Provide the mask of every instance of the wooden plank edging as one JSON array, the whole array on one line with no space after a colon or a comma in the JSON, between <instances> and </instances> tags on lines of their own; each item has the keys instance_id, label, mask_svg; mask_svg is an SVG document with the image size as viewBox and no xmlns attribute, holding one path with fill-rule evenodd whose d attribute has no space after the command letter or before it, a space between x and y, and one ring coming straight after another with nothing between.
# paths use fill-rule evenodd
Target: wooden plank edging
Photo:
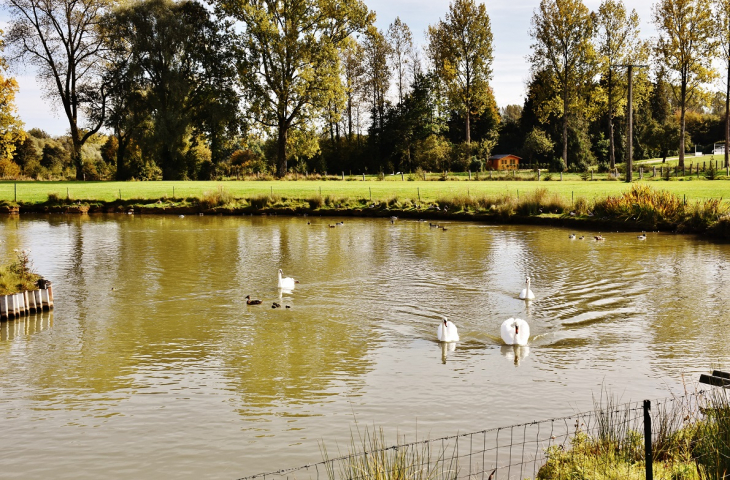
<instances>
[{"instance_id":1,"label":"wooden plank edging","mask_svg":"<svg viewBox=\"0 0 730 480\"><path fill-rule=\"evenodd\" d=\"M48 288L7 295L0 295L0 319L3 320L28 315L33 312L39 312L53 309L53 295L52 288L49 284Z\"/></svg>"}]
</instances>

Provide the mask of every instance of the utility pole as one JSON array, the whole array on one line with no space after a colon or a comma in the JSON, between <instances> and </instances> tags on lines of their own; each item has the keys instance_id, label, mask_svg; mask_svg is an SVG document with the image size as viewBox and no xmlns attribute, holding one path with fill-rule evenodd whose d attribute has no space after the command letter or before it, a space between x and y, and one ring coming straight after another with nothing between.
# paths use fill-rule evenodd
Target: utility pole
<instances>
[{"instance_id":1,"label":"utility pole","mask_svg":"<svg viewBox=\"0 0 730 480\"><path fill-rule=\"evenodd\" d=\"M612 67L626 67L628 75L628 97L627 101L628 105L627 120L627 150L626 173L626 182L628 183L632 182L633 156L632 143L633 145L633 107L632 103L633 97L632 91L633 75L633 68L648 68L648 65L628 64L621 64L619 65L612 65Z\"/></svg>"}]
</instances>

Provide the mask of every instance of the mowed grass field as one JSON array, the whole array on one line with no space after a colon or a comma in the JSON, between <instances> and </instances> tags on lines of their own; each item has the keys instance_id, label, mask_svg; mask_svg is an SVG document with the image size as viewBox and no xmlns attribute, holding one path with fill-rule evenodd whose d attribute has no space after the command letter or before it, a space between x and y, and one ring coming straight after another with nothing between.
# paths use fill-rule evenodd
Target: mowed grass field
<instances>
[{"instance_id":1,"label":"mowed grass field","mask_svg":"<svg viewBox=\"0 0 730 480\"><path fill-rule=\"evenodd\" d=\"M248 198L272 195L288 198L306 199L318 196L339 198L383 200L395 197L429 202L461 196L471 197L509 195L516 196L525 195L538 189L543 188L568 200L582 197L588 200L619 194L631 187L625 182L604 180L586 181L575 175L564 175L561 182L558 175L553 174L551 181L545 181L545 173L542 181L515 180L469 181L465 175L456 176L447 181L408 181L407 174L402 181L400 175L388 176L383 180L372 177L345 176L345 180L251 181L175 181L127 182L0 182L0 200L28 203L42 203L48 200L49 193L62 198L91 202L96 201L110 202L118 199L133 200L184 199L222 190L237 198ZM730 180L708 180L695 178L663 180L646 178L639 183L645 183L658 190L665 190L689 201L716 198L730 199Z\"/></svg>"}]
</instances>

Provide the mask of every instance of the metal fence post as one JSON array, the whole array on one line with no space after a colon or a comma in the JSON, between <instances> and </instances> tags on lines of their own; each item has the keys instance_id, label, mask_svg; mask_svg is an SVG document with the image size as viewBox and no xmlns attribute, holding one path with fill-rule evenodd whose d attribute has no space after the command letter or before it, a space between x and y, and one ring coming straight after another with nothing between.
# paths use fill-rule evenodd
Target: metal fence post
<instances>
[{"instance_id":1,"label":"metal fence post","mask_svg":"<svg viewBox=\"0 0 730 480\"><path fill-rule=\"evenodd\" d=\"M644 416L644 425L645 447L646 478L646 480L653 480L653 464L652 441L651 412L651 400L644 400L643 404Z\"/></svg>"}]
</instances>

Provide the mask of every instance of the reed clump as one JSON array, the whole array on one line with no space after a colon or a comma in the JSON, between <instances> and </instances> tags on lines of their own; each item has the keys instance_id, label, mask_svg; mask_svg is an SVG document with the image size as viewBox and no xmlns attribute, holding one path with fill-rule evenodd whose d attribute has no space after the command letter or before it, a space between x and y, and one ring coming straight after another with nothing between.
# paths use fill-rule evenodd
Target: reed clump
<instances>
[{"instance_id":1,"label":"reed clump","mask_svg":"<svg viewBox=\"0 0 730 480\"><path fill-rule=\"evenodd\" d=\"M219 187L217 190L211 191L205 191L198 200L198 203L204 208L210 209L218 207L221 207L235 203L235 197L223 188Z\"/></svg>"},{"instance_id":2,"label":"reed clump","mask_svg":"<svg viewBox=\"0 0 730 480\"><path fill-rule=\"evenodd\" d=\"M545 188L539 188L520 198L517 204L517 213L524 215L535 215L545 213L563 213L569 209L569 204L559 195L555 193L551 193Z\"/></svg>"},{"instance_id":3,"label":"reed clump","mask_svg":"<svg viewBox=\"0 0 730 480\"><path fill-rule=\"evenodd\" d=\"M351 441L348 453L335 459L330 459L325 446L321 444L321 449L326 465L328 480L343 478L355 480L456 480L459 474L456 448L447 446L439 450L429 448L428 442L405 443L398 446L390 446L386 443L383 429L371 432L367 430L351 435Z\"/></svg>"}]
</instances>

